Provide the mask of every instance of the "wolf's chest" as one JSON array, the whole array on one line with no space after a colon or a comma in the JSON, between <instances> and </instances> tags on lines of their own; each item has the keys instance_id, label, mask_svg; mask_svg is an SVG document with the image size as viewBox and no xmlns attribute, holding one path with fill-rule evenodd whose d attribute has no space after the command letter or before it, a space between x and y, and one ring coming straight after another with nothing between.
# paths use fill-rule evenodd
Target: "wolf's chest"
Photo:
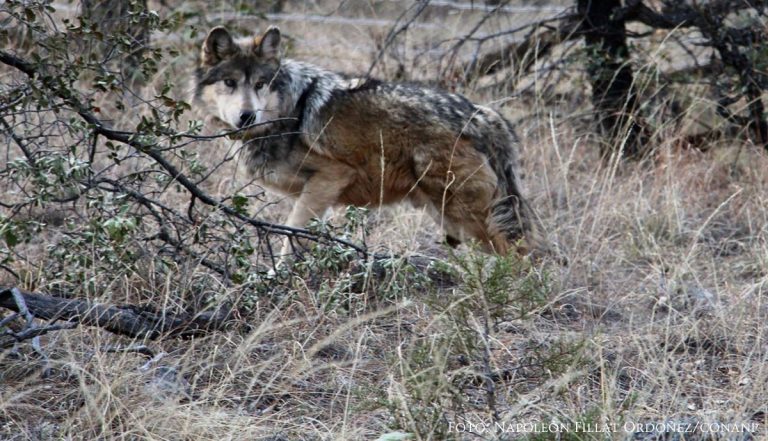
<instances>
[{"instance_id":1,"label":"wolf's chest","mask_svg":"<svg viewBox=\"0 0 768 441\"><path fill-rule=\"evenodd\" d=\"M246 155L246 164L252 178L269 189L287 195L297 195L301 190L305 182L311 175L311 170L307 168L303 160L307 155L307 149L297 139L295 134L266 134L257 138L244 142L242 154Z\"/></svg>"}]
</instances>

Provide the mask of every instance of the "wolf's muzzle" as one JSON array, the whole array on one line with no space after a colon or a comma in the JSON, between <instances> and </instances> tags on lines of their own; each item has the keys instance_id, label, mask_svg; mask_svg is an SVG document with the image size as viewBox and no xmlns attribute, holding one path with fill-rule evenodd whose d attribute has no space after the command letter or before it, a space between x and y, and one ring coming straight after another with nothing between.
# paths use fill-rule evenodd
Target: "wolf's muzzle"
<instances>
[{"instance_id":1,"label":"wolf's muzzle","mask_svg":"<svg viewBox=\"0 0 768 441\"><path fill-rule=\"evenodd\" d=\"M245 127L254 123L256 118L256 113L252 111L244 111L240 113L240 117L238 127L241 128Z\"/></svg>"}]
</instances>

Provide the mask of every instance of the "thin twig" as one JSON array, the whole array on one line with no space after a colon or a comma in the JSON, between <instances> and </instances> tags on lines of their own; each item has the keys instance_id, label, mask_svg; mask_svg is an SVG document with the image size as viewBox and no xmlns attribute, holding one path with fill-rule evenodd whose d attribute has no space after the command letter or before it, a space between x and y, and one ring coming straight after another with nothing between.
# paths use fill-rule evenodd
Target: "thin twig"
<instances>
[{"instance_id":1,"label":"thin twig","mask_svg":"<svg viewBox=\"0 0 768 441\"><path fill-rule=\"evenodd\" d=\"M31 327L33 323L34 317L30 312L27 306L23 296L19 290L15 287L10 290L12 296L18 307L18 311L26 320L26 327Z\"/></svg>"},{"instance_id":2,"label":"thin twig","mask_svg":"<svg viewBox=\"0 0 768 441\"><path fill-rule=\"evenodd\" d=\"M139 345L121 346L108 346L100 349L102 352L111 353L138 353L146 356L150 358L155 357L155 351L148 346L143 344L137 344Z\"/></svg>"},{"instance_id":3,"label":"thin twig","mask_svg":"<svg viewBox=\"0 0 768 441\"><path fill-rule=\"evenodd\" d=\"M409 27L421 14L429 4L430 0L419 0L416 4L402 13L397 19L394 26L390 30L380 50L370 66L365 76L366 78L370 78L372 71L399 34L406 31ZM415 6L416 11L408 21L398 28L397 25Z\"/></svg>"}]
</instances>

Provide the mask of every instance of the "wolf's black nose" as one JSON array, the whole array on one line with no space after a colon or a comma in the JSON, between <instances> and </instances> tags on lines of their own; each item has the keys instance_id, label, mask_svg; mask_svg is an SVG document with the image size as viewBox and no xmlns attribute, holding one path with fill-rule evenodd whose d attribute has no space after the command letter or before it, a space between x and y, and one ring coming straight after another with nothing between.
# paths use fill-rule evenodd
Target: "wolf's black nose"
<instances>
[{"instance_id":1,"label":"wolf's black nose","mask_svg":"<svg viewBox=\"0 0 768 441\"><path fill-rule=\"evenodd\" d=\"M241 128L249 125L254 123L256 115L255 112L251 111L242 111L240 115L239 127Z\"/></svg>"}]
</instances>

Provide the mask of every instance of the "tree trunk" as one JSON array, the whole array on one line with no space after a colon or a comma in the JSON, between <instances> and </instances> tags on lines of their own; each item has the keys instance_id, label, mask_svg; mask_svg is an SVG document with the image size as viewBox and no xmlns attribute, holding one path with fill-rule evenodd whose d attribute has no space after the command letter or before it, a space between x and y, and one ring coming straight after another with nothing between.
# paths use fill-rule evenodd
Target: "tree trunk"
<instances>
[{"instance_id":1,"label":"tree trunk","mask_svg":"<svg viewBox=\"0 0 768 441\"><path fill-rule=\"evenodd\" d=\"M620 19L615 19L614 14L621 6L621 0L577 0L578 11L582 19L581 32L584 36L587 50L591 58L588 63L587 71L590 76L593 104L600 129L609 147L603 149L603 155L609 155L624 144L623 155L629 157L637 157L644 153L647 136L636 115L637 109L637 97L633 87L634 80L632 67L629 63L629 51L626 41L625 22Z\"/></svg>"}]
</instances>

